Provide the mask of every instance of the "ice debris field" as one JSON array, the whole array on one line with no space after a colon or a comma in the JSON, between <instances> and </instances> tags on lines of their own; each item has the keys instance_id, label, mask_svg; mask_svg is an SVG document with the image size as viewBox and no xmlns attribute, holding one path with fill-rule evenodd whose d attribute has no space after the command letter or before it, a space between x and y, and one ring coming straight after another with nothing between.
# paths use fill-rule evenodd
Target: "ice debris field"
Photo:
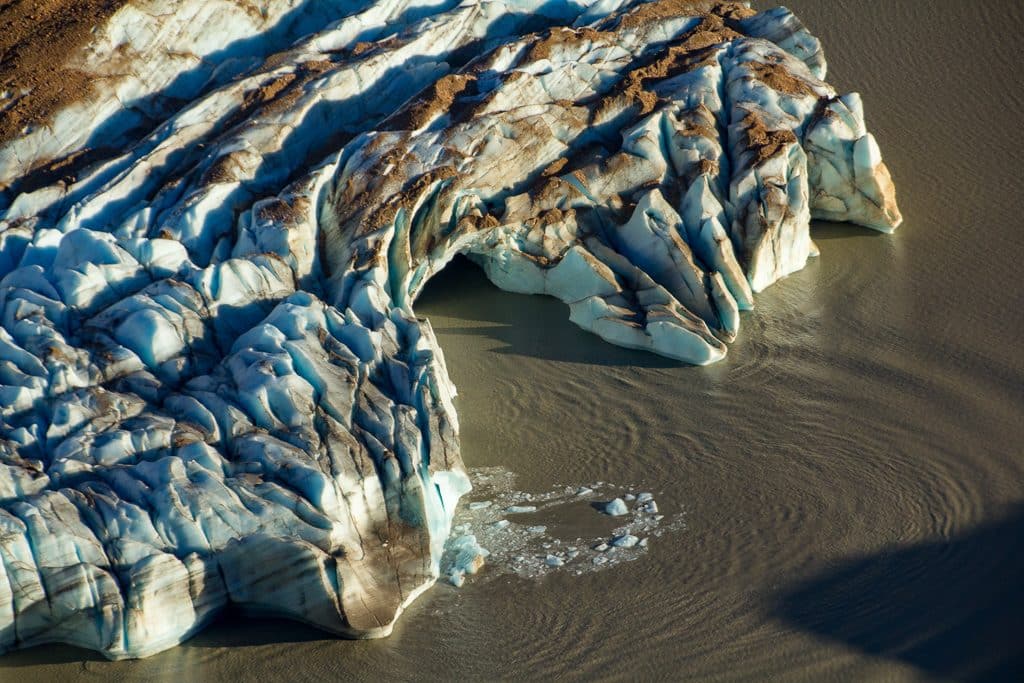
<instances>
[{"instance_id":1,"label":"ice debris field","mask_svg":"<svg viewBox=\"0 0 1024 683\"><path fill-rule=\"evenodd\" d=\"M607 568L639 558L652 540L685 527L684 513L663 514L652 492L631 492L634 488L601 481L585 486L558 486L547 492L531 493L515 489L515 475L506 468L473 468L470 472L474 500L457 511L441 563L442 578L460 588L468 575L476 574L486 563L490 574L514 574L523 578L539 578L554 570L568 571L576 575Z\"/></svg>"},{"instance_id":2,"label":"ice debris field","mask_svg":"<svg viewBox=\"0 0 1024 683\"><path fill-rule=\"evenodd\" d=\"M127 0L63 66L91 76L90 92L0 144L0 651L50 642L70 643L117 658L146 656L182 642L230 603L359 638L387 635L404 607L443 574L456 584L483 562L488 539L508 551L507 565L530 574L641 551L656 522L657 501L604 500L606 514L633 520L614 536L559 545L514 505L538 507L537 500L460 508L481 522L452 531L457 502L472 486L460 455L453 387L431 325L414 314L417 294L457 253L469 256L503 290L552 295L567 304L571 321L611 342L700 365L721 360L758 292L815 257L811 218L851 222L888 232L900 223L893 186L856 94L839 94L824 82L826 63L819 42L783 7L757 12L744 3L683 0L362 0ZM0 116L27 93L0 93ZM523 552L494 537L512 531Z\"/></svg>"}]
</instances>

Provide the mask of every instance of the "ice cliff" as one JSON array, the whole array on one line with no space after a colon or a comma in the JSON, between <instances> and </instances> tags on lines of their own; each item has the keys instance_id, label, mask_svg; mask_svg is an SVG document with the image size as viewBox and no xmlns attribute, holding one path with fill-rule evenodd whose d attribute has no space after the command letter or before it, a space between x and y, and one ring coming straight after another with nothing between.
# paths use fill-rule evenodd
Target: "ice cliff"
<instances>
[{"instance_id":1,"label":"ice cliff","mask_svg":"<svg viewBox=\"0 0 1024 683\"><path fill-rule=\"evenodd\" d=\"M95 76L91 93L0 146L0 650L67 642L117 658L146 656L183 641L229 604L285 616L352 637L385 636L404 607L435 580L454 507L470 485L459 454L453 387L429 322L415 317L414 301L426 282L458 253L470 256L503 290L554 295L568 305L572 321L614 343L702 365L722 358L756 292L802 267L816 252L808 228L812 218L852 222L889 232L900 223L893 186L856 94L839 95L827 84L820 42L785 8L757 12L737 2L594 0L436 0L326 1L130 0L67 63Z\"/></svg>"}]
</instances>

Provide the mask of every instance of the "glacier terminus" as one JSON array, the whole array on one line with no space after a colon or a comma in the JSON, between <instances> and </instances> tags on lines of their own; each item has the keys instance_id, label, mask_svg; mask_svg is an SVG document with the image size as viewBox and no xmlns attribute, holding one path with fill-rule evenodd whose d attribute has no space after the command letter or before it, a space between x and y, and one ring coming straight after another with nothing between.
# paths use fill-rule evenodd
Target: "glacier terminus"
<instances>
[{"instance_id":1,"label":"glacier terminus","mask_svg":"<svg viewBox=\"0 0 1024 683\"><path fill-rule=\"evenodd\" d=\"M467 255L502 290L554 296L567 305L572 322L610 342L698 365L722 360L759 292L818 256L809 230L812 219L850 222L889 233L902 222L891 180L857 94L840 94L827 84L822 45L789 10L706 0L264 0L128 0L100 25L65 67L93 76L88 97L62 104L47 120L0 142L0 651L57 641L95 650L113 659L143 657L181 643L229 605L290 618L351 638L385 637L405 607L437 580L456 505L471 487L460 453L455 391L431 324L414 313L417 295L457 255ZM24 95L0 95L0 117Z\"/></svg>"}]
</instances>

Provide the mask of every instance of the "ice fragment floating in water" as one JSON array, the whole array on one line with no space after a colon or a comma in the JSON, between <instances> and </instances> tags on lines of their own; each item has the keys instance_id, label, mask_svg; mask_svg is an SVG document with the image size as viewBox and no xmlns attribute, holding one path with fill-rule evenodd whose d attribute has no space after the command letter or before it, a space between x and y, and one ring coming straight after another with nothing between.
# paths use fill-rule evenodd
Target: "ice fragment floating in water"
<instances>
[{"instance_id":1,"label":"ice fragment floating in water","mask_svg":"<svg viewBox=\"0 0 1024 683\"><path fill-rule=\"evenodd\" d=\"M621 535L614 538L611 545L617 548L631 548L635 546L639 543L640 539L632 534L626 534L625 535Z\"/></svg>"},{"instance_id":2,"label":"ice fragment floating in water","mask_svg":"<svg viewBox=\"0 0 1024 683\"><path fill-rule=\"evenodd\" d=\"M629 510L622 498L615 498L615 499L605 504L603 511L607 514L613 516L620 516L628 514Z\"/></svg>"}]
</instances>

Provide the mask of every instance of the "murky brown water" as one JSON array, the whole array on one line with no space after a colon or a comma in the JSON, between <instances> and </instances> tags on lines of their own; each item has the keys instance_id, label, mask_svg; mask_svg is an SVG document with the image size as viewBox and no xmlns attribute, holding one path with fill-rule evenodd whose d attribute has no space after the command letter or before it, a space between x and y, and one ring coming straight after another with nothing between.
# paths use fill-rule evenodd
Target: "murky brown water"
<instances>
[{"instance_id":1,"label":"murky brown water","mask_svg":"<svg viewBox=\"0 0 1024 683\"><path fill-rule=\"evenodd\" d=\"M444 272L417 306L438 330L459 395L465 461L472 467L502 465L519 475L517 486L528 491L599 480L660 491L659 505L685 514L686 527L655 540L643 558L597 573L556 572L538 581L484 572L460 590L440 585L413 605L388 641L346 642L285 622L235 619L163 654L139 662L109 663L68 647L39 648L0 659L0 679L25 681L72 675L111 680L533 679L538 678L823 680L829 679L1009 678L1024 662L1024 319L1019 272L1024 256L1024 139L1020 134L1024 6L1017 2L793 1L788 4L824 39L835 85L863 92L869 120L896 180L907 224L892 238L845 226L819 225L820 260L762 295L725 363L699 370L612 347L572 326L561 303L500 293L467 263Z\"/></svg>"}]
</instances>

